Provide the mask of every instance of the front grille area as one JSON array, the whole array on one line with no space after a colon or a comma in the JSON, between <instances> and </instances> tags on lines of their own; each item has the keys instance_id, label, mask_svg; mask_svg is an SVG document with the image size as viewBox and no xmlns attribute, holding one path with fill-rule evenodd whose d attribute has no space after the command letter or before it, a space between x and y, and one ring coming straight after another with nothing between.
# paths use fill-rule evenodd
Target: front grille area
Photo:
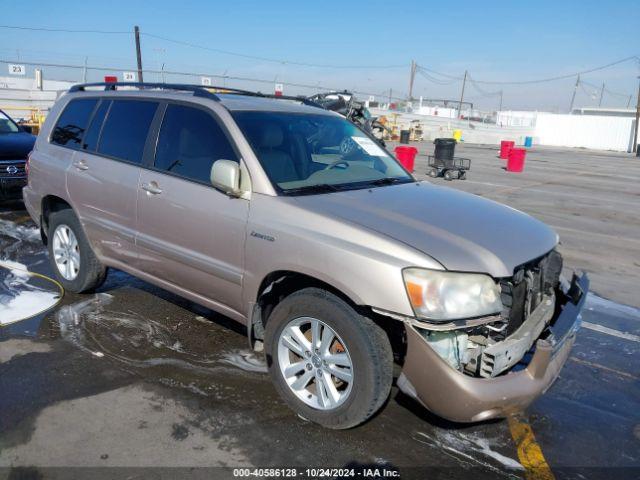
<instances>
[{"instance_id":1,"label":"front grille area","mask_svg":"<svg viewBox=\"0 0 640 480\"><path fill-rule=\"evenodd\" d=\"M557 289L563 263L562 257L555 249L541 258L520 266L516 269L513 277L502 280L500 284L502 292L501 297L504 308L502 315L507 322L507 327L504 332L505 337L516 331L540 303L545 295L549 295Z\"/></svg>"},{"instance_id":2,"label":"front grille area","mask_svg":"<svg viewBox=\"0 0 640 480\"><path fill-rule=\"evenodd\" d=\"M0 163L0 178L6 178L23 177L26 175L25 168L25 160L2 160Z\"/></svg>"}]
</instances>

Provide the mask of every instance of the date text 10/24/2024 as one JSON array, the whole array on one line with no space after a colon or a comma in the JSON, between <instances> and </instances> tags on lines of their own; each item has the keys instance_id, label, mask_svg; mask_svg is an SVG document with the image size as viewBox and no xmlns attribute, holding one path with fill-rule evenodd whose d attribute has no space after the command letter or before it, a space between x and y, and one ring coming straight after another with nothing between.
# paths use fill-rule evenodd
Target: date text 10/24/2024
<instances>
[{"instance_id":1,"label":"date text 10/24/2024","mask_svg":"<svg viewBox=\"0 0 640 480\"><path fill-rule=\"evenodd\" d=\"M294 467L278 468L237 468L232 471L235 478L290 478L313 479L329 478L333 479L348 478L400 478L400 474L398 470L394 468L379 466L372 466L368 467L348 468L298 468Z\"/></svg>"}]
</instances>

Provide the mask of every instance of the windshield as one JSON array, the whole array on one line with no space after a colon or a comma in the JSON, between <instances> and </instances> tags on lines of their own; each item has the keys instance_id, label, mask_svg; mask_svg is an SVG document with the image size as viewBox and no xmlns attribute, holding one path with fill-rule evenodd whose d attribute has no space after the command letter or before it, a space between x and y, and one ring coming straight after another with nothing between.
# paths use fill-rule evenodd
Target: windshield
<instances>
[{"instance_id":1,"label":"windshield","mask_svg":"<svg viewBox=\"0 0 640 480\"><path fill-rule=\"evenodd\" d=\"M0 111L0 133L15 133L19 132L19 128L4 112Z\"/></svg>"},{"instance_id":2,"label":"windshield","mask_svg":"<svg viewBox=\"0 0 640 480\"><path fill-rule=\"evenodd\" d=\"M285 112L238 111L232 114L245 135L271 181L285 194L320 193L330 191L415 181L383 148L346 119L331 115L300 114Z\"/></svg>"}]
</instances>

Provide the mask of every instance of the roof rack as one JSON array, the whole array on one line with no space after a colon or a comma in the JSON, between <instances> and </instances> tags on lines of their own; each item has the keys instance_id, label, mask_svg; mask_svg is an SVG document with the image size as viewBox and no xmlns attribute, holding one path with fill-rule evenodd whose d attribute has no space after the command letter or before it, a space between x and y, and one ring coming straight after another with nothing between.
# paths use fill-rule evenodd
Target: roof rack
<instances>
[{"instance_id":1,"label":"roof rack","mask_svg":"<svg viewBox=\"0 0 640 480\"><path fill-rule=\"evenodd\" d=\"M86 87L104 87L104 91L115 91L119 87L136 87L140 89L157 89L183 91L193 92L194 96L206 97L216 101L222 100L217 94L233 94L275 99L290 100L299 101L306 105L322 108L322 106L307 97L301 96L289 96L269 94L219 86L208 86L188 84L155 83L141 82L97 82L93 83L77 84L70 87L69 92L79 92L86 91Z\"/></svg>"}]
</instances>

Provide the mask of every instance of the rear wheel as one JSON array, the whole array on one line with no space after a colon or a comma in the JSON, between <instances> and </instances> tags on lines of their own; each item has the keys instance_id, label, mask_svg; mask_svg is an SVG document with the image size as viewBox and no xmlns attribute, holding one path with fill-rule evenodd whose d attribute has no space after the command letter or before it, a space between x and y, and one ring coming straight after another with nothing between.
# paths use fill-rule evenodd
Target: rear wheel
<instances>
[{"instance_id":1,"label":"rear wheel","mask_svg":"<svg viewBox=\"0 0 640 480\"><path fill-rule=\"evenodd\" d=\"M102 284L106 276L106 268L102 265L93 252L76 215L69 208L51 213L48 223L49 227L48 242L50 262L57 278L66 290L76 293L80 293L93 290Z\"/></svg>"},{"instance_id":2,"label":"rear wheel","mask_svg":"<svg viewBox=\"0 0 640 480\"><path fill-rule=\"evenodd\" d=\"M384 331L369 319L360 315L343 300L329 292L315 288L307 288L289 296L276 306L269 318L266 327L266 347L269 370L277 390L291 408L305 418L329 428L340 429L353 427L365 421L379 409L388 397L392 379L393 358L390 343Z\"/></svg>"},{"instance_id":3,"label":"rear wheel","mask_svg":"<svg viewBox=\"0 0 640 480\"><path fill-rule=\"evenodd\" d=\"M446 172L445 170L444 176L445 180L451 181L452 180L457 177L452 170L447 170Z\"/></svg>"},{"instance_id":4,"label":"rear wheel","mask_svg":"<svg viewBox=\"0 0 640 480\"><path fill-rule=\"evenodd\" d=\"M430 177L434 178L438 177L438 171L436 168L432 168L427 172Z\"/></svg>"}]
</instances>

